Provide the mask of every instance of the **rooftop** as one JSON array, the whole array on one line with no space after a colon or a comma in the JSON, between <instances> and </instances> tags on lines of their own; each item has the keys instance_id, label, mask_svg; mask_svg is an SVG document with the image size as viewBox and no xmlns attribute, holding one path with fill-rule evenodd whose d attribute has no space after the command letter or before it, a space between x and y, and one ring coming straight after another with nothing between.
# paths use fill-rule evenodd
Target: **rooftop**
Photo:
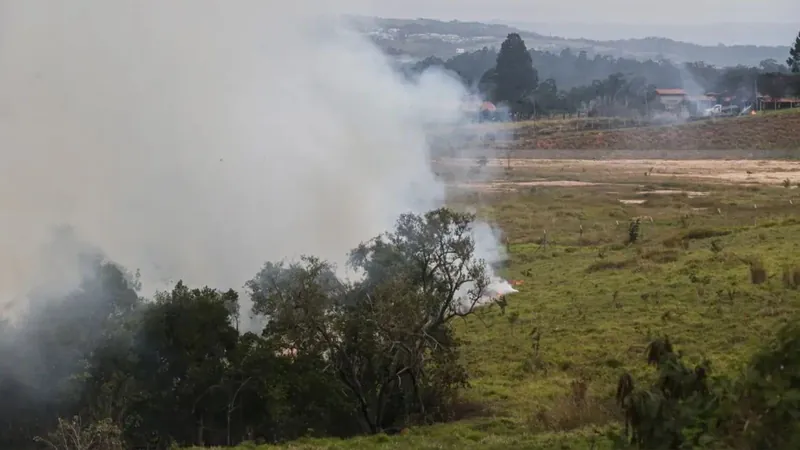
<instances>
[{"instance_id":1,"label":"rooftop","mask_svg":"<svg viewBox=\"0 0 800 450\"><path fill-rule=\"evenodd\" d=\"M659 95L668 95L685 96L687 92L683 89L656 89L656 94Z\"/></svg>"}]
</instances>

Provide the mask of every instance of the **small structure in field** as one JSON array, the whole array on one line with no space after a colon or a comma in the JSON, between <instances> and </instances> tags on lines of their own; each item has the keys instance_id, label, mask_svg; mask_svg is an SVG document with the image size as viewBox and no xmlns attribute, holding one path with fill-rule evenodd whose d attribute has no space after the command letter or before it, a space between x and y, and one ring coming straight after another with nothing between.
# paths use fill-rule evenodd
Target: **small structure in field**
<instances>
[{"instance_id":1,"label":"small structure in field","mask_svg":"<svg viewBox=\"0 0 800 450\"><path fill-rule=\"evenodd\" d=\"M664 105L667 110L671 110L678 109L687 97L687 92L683 89L662 89L660 88L655 90L658 99L661 104Z\"/></svg>"}]
</instances>

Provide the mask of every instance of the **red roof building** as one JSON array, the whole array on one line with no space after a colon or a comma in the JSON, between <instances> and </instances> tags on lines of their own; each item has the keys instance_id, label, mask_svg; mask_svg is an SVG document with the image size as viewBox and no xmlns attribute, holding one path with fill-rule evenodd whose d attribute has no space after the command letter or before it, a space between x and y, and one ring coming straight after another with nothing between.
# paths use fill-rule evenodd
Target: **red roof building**
<instances>
[{"instance_id":1,"label":"red roof building","mask_svg":"<svg viewBox=\"0 0 800 450\"><path fill-rule=\"evenodd\" d=\"M482 112L483 111L492 112L496 112L496 106L492 103L487 101L482 103L480 108Z\"/></svg>"},{"instance_id":2,"label":"red roof building","mask_svg":"<svg viewBox=\"0 0 800 450\"><path fill-rule=\"evenodd\" d=\"M685 90L683 89L656 89L655 91L658 96L686 96L687 94Z\"/></svg>"}]
</instances>

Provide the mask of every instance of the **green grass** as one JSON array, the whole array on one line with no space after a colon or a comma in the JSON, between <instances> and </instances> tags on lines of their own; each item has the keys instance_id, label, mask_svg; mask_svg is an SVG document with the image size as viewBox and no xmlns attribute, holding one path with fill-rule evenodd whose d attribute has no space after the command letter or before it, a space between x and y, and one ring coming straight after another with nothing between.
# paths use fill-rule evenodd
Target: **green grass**
<instances>
[{"instance_id":1,"label":"green grass","mask_svg":"<svg viewBox=\"0 0 800 450\"><path fill-rule=\"evenodd\" d=\"M683 184L673 180L651 184L651 190L665 188L709 192L703 196L641 194L641 185L617 179L618 185L562 188L539 187L514 193L483 195L481 214L495 219L509 236L510 261L503 275L522 282L520 293L510 296L505 312L494 306L456 325L464 342L463 355L471 375L471 388L463 393L463 402L477 412L458 422L409 429L404 435L363 437L346 440L304 440L281 446L290 449L603 449L612 446L606 434L620 424L612 396L618 377L627 369L638 379L653 376L643 357L646 346L654 337L667 335L691 362L709 358L715 372L732 374L741 369L752 353L768 340L777 328L794 316L800 305L800 292L784 286L783 268L800 266L800 190L781 187ZM761 259L768 274L766 283L752 285L747 258ZM631 217L643 217L639 242L626 245ZM573 393L577 381L589 387L586 397ZM644 204L620 204L619 199L645 198ZM531 334L540 336L537 351ZM546 229L548 246L540 245Z\"/></svg>"},{"instance_id":2,"label":"green grass","mask_svg":"<svg viewBox=\"0 0 800 450\"><path fill-rule=\"evenodd\" d=\"M235 447L238 450L263 450L280 449L303 450L336 449L351 450L394 449L422 450L429 449L501 450L512 449L530 450L547 449L586 449L605 450L611 448L611 441L601 433L591 430L568 433L533 433L514 420L499 418L499 419L438 425L422 428L409 429L406 434L393 436L380 435L354 438L346 440L334 439L304 439L280 446L245 444Z\"/></svg>"}]
</instances>

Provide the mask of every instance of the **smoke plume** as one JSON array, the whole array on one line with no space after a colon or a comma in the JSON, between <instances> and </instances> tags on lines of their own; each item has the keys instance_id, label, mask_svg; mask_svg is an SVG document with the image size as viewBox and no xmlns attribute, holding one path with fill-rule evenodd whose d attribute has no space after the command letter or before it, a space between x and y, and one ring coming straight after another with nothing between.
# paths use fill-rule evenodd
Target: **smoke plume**
<instances>
[{"instance_id":1,"label":"smoke plume","mask_svg":"<svg viewBox=\"0 0 800 450\"><path fill-rule=\"evenodd\" d=\"M0 230L0 302L19 301L36 285L44 264L59 258L59 248L50 246L46 257L41 252L57 227L70 226L80 238L123 266L141 272L145 292L182 279L188 284L239 288L267 261L309 254L340 262L351 247L391 227L398 214L409 211L420 212L442 204L444 190L429 168L426 126L459 122L464 89L450 77L429 72L412 84L400 77L377 48L330 17L333 11L326 2L305 0L291 2L199 0L84 0L77 2L34 0L0 1ZM79 282L79 271L63 262L55 266L64 273L48 282L60 281L66 290ZM483 239L479 248L498 248Z\"/></svg>"}]
</instances>

